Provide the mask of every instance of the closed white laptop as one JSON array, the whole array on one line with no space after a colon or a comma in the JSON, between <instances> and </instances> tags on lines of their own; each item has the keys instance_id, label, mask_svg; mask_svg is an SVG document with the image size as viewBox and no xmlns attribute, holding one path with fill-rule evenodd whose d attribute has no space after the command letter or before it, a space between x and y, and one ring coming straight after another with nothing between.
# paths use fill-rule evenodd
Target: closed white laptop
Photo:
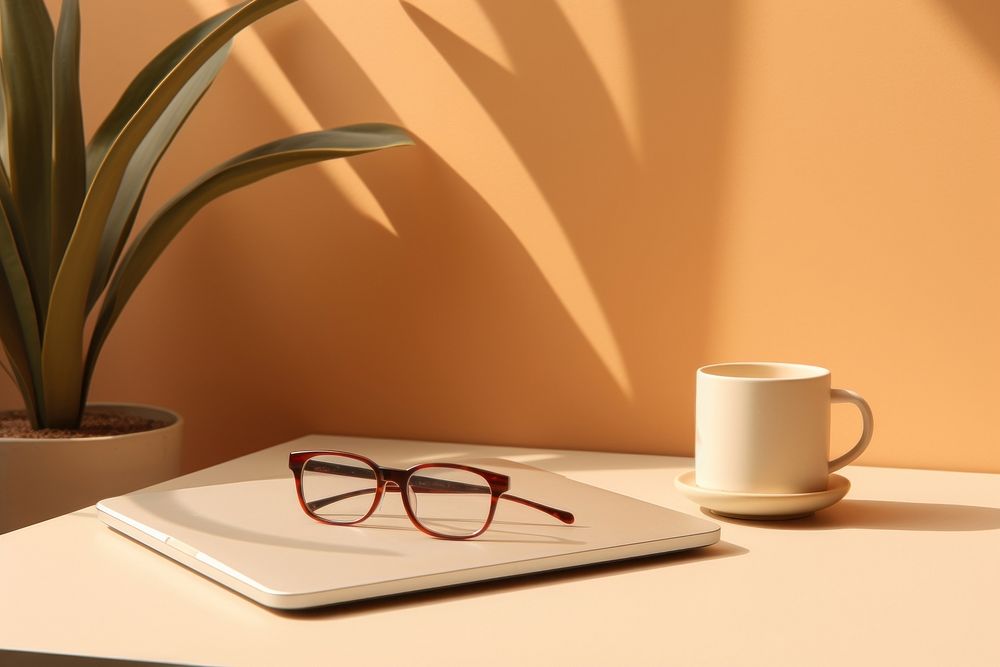
<instances>
[{"instance_id":1,"label":"closed white laptop","mask_svg":"<svg viewBox=\"0 0 1000 667\"><path fill-rule=\"evenodd\" d=\"M404 511L400 493L386 493L374 515L355 526L327 525L309 517L300 506L291 472L272 478L166 491L141 492L104 500L97 505L99 516L108 526L263 605L290 610L318 606L707 546L719 541L718 525L505 459L449 459L453 462L476 466L510 477L510 494L573 513L575 520L571 525L519 502L498 501L495 516L486 533L469 540L436 539L415 528Z\"/></svg>"}]
</instances>

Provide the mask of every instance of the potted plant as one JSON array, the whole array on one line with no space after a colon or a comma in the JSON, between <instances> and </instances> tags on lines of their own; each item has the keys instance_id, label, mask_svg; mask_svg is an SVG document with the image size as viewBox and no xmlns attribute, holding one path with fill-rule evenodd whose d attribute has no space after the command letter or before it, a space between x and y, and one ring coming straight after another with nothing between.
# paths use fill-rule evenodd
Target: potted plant
<instances>
[{"instance_id":1,"label":"potted plant","mask_svg":"<svg viewBox=\"0 0 1000 667\"><path fill-rule=\"evenodd\" d=\"M181 422L172 412L139 406L88 408L87 394L102 347L134 290L172 239L205 204L224 193L293 167L413 143L404 130L391 125L372 123L295 135L254 148L210 170L166 203L129 240L149 179L161 156L222 67L234 36L248 25L295 0L247 0L200 23L169 44L134 79L88 143L84 139L79 87L80 18L78 0L63 0L58 25L54 26L42 0L0 0L0 69L2 76L0 115L0 336L7 362L3 367L23 397L23 413L5 415L5 438L0 440L0 533L175 475ZM103 433L115 419L138 434L86 436ZM84 323L94 312L91 335ZM16 432L18 417L27 432Z\"/></svg>"}]
</instances>

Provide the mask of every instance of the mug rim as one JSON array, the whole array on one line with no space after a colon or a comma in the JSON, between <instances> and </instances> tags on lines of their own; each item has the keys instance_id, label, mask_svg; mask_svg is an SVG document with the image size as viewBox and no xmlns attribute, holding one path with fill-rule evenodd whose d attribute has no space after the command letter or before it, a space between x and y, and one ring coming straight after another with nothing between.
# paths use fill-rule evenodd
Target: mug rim
<instances>
[{"instance_id":1,"label":"mug rim","mask_svg":"<svg viewBox=\"0 0 1000 667\"><path fill-rule=\"evenodd\" d=\"M830 370L816 365L788 362L738 361L740 362L725 362L712 364L700 367L696 372L700 375L725 380L759 382L777 382L798 381L822 378L831 375ZM778 376L760 376L719 372L728 369L742 368L747 369L760 368L777 369L789 374Z\"/></svg>"}]
</instances>

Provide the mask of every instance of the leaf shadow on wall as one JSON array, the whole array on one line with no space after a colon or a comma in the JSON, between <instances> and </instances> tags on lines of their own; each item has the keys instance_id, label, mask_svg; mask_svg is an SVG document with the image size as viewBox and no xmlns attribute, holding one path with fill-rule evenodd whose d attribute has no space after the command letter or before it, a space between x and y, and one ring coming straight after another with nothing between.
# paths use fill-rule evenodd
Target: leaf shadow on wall
<instances>
[{"instance_id":1,"label":"leaf shadow on wall","mask_svg":"<svg viewBox=\"0 0 1000 667\"><path fill-rule=\"evenodd\" d=\"M693 371L706 356L716 235L723 184L733 29L732 8L704 3L641 2L619 3L635 92L638 147L635 153L607 89L575 31L555 2L515 3L481 0L478 4L498 34L511 60L512 71L502 68L427 13L404 1L403 8L492 118L546 198L589 279L617 341L632 388L631 402L618 413L591 399L584 404L607 417L607 429L599 438L635 451L690 453Z\"/></svg>"},{"instance_id":2,"label":"leaf shadow on wall","mask_svg":"<svg viewBox=\"0 0 1000 667\"><path fill-rule=\"evenodd\" d=\"M316 314L314 333L305 332L301 344L318 352L315 356L290 358L289 375L330 383L325 388L299 396L299 417L315 430L486 442L578 442L550 430L551 414L562 412L566 422L580 409L576 388L586 388L586 397L623 411L628 404L522 246L496 212L469 183L418 137L417 148L394 151L390 159L356 159L351 165L377 199L398 235L380 233L377 243L360 244L346 235L334 246L351 255L346 265L324 267L322 280L334 293L349 290L354 294L332 294L333 308ZM403 124L368 76L307 4L289 7L285 18L294 30L282 31L281 25L261 26L260 35L298 93L323 126L335 126L365 118ZM303 48L325 64L322 69L296 65L297 53Z\"/></svg>"},{"instance_id":3,"label":"leaf shadow on wall","mask_svg":"<svg viewBox=\"0 0 1000 667\"><path fill-rule=\"evenodd\" d=\"M693 370L705 356L715 240L724 166L732 20L727 8L652 2L621 3L636 80L640 155L634 155L608 92L571 26L552 2L520 3L480 2L512 58L514 72L502 70L461 37L415 6L403 2L403 9L491 117L554 212L583 268L622 354L633 396L623 391L509 227L468 181L427 145L384 161L356 161L355 168L378 198L400 236L394 263L357 251L393 275L379 286L355 285L367 295L373 330L387 326L405 333L399 350L386 349L387 359L328 359L329 368L356 381L374 362L379 380L361 389L382 405L378 415L340 414L329 418L352 431L525 444L690 453ZM368 75L307 3L285 9L291 29L261 24L259 33L299 95L325 127L370 117L400 122ZM305 48L324 68L306 66L296 54ZM347 344L357 355L366 352L361 338Z\"/></svg>"},{"instance_id":4,"label":"leaf shadow on wall","mask_svg":"<svg viewBox=\"0 0 1000 667\"><path fill-rule=\"evenodd\" d=\"M967 35L972 38L972 42L983 52L995 68L1000 68L1000 4L975 0L940 0L939 5Z\"/></svg>"}]
</instances>

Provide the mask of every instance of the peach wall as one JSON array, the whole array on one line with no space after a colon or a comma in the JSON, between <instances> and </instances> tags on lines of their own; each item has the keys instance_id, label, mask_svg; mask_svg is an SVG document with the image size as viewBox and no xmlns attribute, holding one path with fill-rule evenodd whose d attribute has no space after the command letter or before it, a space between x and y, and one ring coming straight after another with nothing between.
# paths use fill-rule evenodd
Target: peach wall
<instances>
[{"instance_id":1,"label":"peach wall","mask_svg":"<svg viewBox=\"0 0 1000 667\"><path fill-rule=\"evenodd\" d=\"M311 431L691 455L694 369L707 362L742 359L800 360L833 368L835 384L864 393L876 412L876 438L861 464L1000 471L1000 430L994 417L1000 368L997 255L1000 244L1000 6L983 2L781 1L418 0L300 0L239 38L230 62L159 168L146 211L203 170L236 152L284 134L369 120L397 122L412 130L420 145L282 175L215 202L177 239L125 312L100 365L92 398L158 403L183 412L188 421L186 467L199 467ZM91 0L83 3L87 126L93 128L140 65L185 26L230 3L216 0L161 3ZM833 439L846 447L860 420L838 405Z\"/></svg>"}]
</instances>

